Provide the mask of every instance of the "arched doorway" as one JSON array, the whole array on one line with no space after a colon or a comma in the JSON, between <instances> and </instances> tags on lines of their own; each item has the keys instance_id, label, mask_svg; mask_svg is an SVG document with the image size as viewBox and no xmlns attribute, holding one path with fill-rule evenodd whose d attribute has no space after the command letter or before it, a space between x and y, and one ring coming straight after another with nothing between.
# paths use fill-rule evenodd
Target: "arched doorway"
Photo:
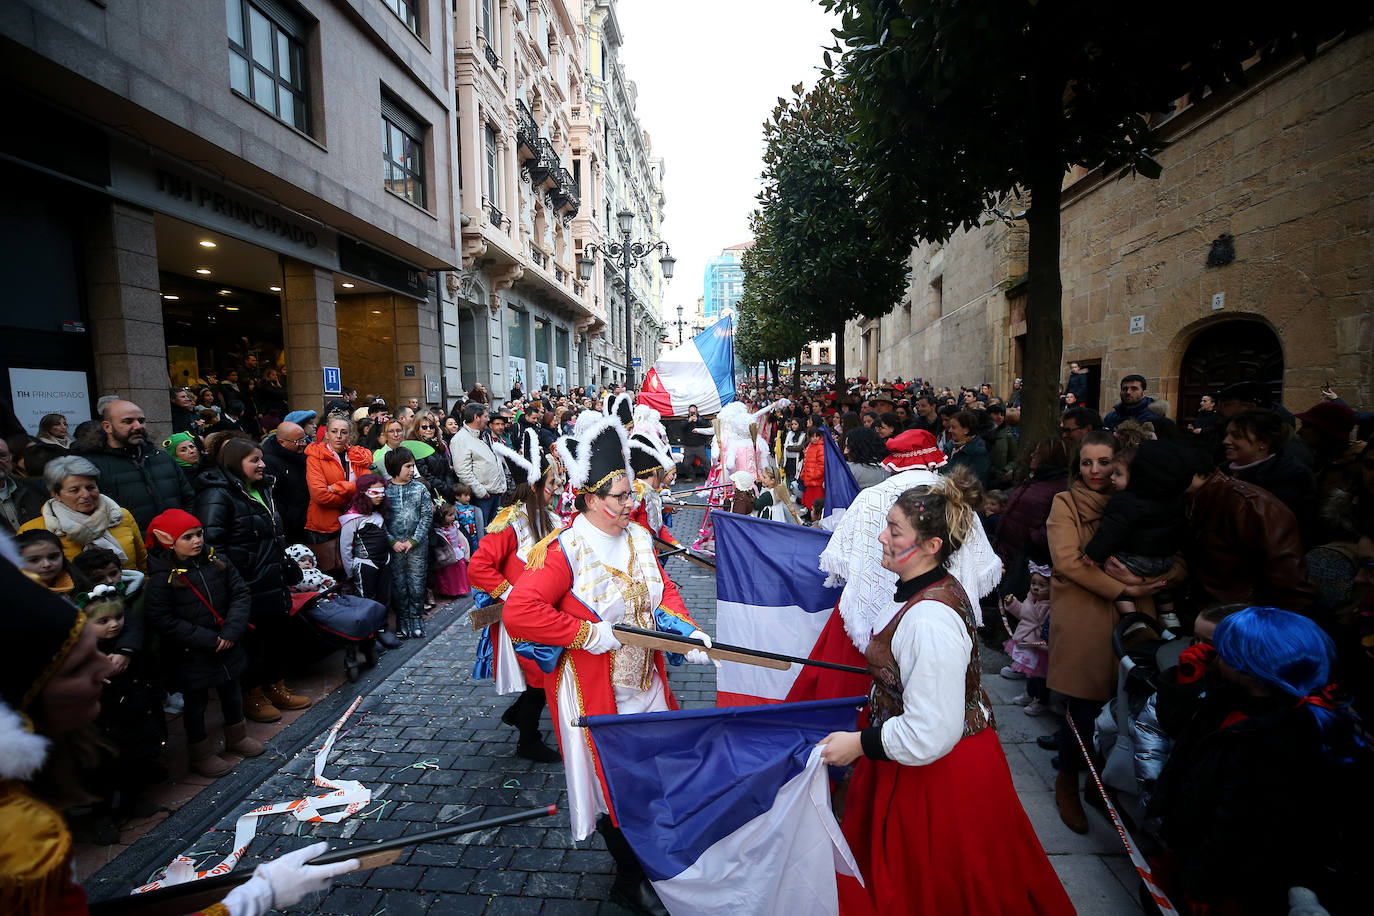
<instances>
[{"instance_id":1,"label":"arched doorway","mask_svg":"<svg viewBox=\"0 0 1374 916\"><path fill-rule=\"evenodd\" d=\"M1202 394L1214 393L1225 386L1242 381L1258 381L1268 386L1275 402L1281 401L1284 370L1284 360L1280 341L1272 329L1262 321L1238 319L1213 324L1197 334L1185 350L1180 367L1178 417L1184 424L1196 415Z\"/></svg>"}]
</instances>

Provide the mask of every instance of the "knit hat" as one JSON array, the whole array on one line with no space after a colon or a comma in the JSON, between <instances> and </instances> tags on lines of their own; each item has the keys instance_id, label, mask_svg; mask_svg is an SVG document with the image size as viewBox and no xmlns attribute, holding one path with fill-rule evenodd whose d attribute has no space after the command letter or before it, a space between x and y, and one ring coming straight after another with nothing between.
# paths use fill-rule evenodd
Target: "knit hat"
<instances>
[{"instance_id":1,"label":"knit hat","mask_svg":"<svg viewBox=\"0 0 1374 916\"><path fill-rule=\"evenodd\" d=\"M158 543L170 550L175 543L187 530L204 526L197 518L184 510L173 508L164 511L152 519L149 524L145 544L150 549Z\"/></svg>"},{"instance_id":2,"label":"knit hat","mask_svg":"<svg viewBox=\"0 0 1374 916\"><path fill-rule=\"evenodd\" d=\"M1324 437L1337 440L1348 440L1358 418L1356 412L1348 406L1334 401L1324 401L1301 413L1297 414L1297 418L1303 421L1304 426L1310 426L1318 430Z\"/></svg>"},{"instance_id":3,"label":"knit hat","mask_svg":"<svg viewBox=\"0 0 1374 916\"><path fill-rule=\"evenodd\" d=\"M880 464L894 473L915 468L936 469L944 466L948 459L938 447L934 436L928 431L921 429L910 429L888 439L886 445L890 455Z\"/></svg>"},{"instance_id":4,"label":"knit hat","mask_svg":"<svg viewBox=\"0 0 1374 916\"><path fill-rule=\"evenodd\" d=\"M293 422L299 424L303 424L316 418L318 412L311 410L296 410L287 413L283 419L284 422Z\"/></svg>"},{"instance_id":5,"label":"knit hat","mask_svg":"<svg viewBox=\"0 0 1374 916\"><path fill-rule=\"evenodd\" d=\"M187 432L176 432L170 437L162 441L162 449L175 460L177 464L183 467L193 467L191 463L184 461L177 456L176 451L179 445L184 442L190 441L194 441L194 436Z\"/></svg>"}]
</instances>

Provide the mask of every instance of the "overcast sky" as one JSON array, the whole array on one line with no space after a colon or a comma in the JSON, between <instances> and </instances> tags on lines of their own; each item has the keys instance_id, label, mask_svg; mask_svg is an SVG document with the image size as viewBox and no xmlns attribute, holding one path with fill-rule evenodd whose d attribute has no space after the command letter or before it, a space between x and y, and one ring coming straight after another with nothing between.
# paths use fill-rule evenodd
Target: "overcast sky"
<instances>
[{"instance_id":1,"label":"overcast sky","mask_svg":"<svg viewBox=\"0 0 1374 916\"><path fill-rule=\"evenodd\" d=\"M749 239L748 216L756 204L762 161L762 125L781 96L790 96L790 86L802 80L809 86L817 79L822 49L834 42L829 30L838 23L812 0L620 0L616 10L624 35L622 57L628 77L638 85L637 115L652 139L654 154L665 159L665 220L662 233L677 260L674 279L668 284L663 308L665 319L675 320L678 304L690 315L702 291L705 263L722 249Z\"/></svg>"}]
</instances>

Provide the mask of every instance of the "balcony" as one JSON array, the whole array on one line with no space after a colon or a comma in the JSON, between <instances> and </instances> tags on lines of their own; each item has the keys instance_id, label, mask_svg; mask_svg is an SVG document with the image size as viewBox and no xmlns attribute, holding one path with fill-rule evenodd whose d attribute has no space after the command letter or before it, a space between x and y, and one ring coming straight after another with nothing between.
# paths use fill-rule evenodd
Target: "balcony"
<instances>
[{"instance_id":1,"label":"balcony","mask_svg":"<svg viewBox=\"0 0 1374 916\"><path fill-rule=\"evenodd\" d=\"M554 186L550 191L550 196L556 210L566 219L570 219L575 216L580 206L580 197L579 190L567 168L559 167L554 174L555 181Z\"/></svg>"},{"instance_id":2,"label":"balcony","mask_svg":"<svg viewBox=\"0 0 1374 916\"><path fill-rule=\"evenodd\" d=\"M539 157L539 135L538 126L532 114L522 100L516 99L516 124L517 152L521 166L528 161Z\"/></svg>"},{"instance_id":3,"label":"balcony","mask_svg":"<svg viewBox=\"0 0 1374 916\"><path fill-rule=\"evenodd\" d=\"M505 218L502 212L493 204L488 203L487 208L487 216L492 225L499 230L503 225Z\"/></svg>"},{"instance_id":4,"label":"balcony","mask_svg":"<svg viewBox=\"0 0 1374 916\"><path fill-rule=\"evenodd\" d=\"M542 268L547 269L548 260L547 256L543 252L536 248L531 248L531 258L535 264Z\"/></svg>"},{"instance_id":5,"label":"balcony","mask_svg":"<svg viewBox=\"0 0 1374 916\"><path fill-rule=\"evenodd\" d=\"M545 138L539 138L537 142L537 156L526 165L535 191L551 190L556 184L555 172L561 168L557 155L550 141Z\"/></svg>"},{"instance_id":6,"label":"balcony","mask_svg":"<svg viewBox=\"0 0 1374 916\"><path fill-rule=\"evenodd\" d=\"M489 44L484 44L484 52L486 61L493 69L499 71L501 66L499 57Z\"/></svg>"}]
</instances>

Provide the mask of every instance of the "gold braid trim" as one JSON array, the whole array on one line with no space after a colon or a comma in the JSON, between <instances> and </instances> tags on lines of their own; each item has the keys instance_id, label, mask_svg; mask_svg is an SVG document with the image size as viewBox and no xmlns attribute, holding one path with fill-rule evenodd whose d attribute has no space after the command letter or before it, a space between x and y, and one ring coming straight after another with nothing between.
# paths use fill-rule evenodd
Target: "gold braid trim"
<instances>
[{"instance_id":1,"label":"gold braid trim","mask_svg":"<svg viewBox=\"0 0 1374 916\"><path fill-rule=\"evenodd\" d=\"M575 638L568 648L574 650L580 650L584 648L592 632L592 627L590 623L586 621L582 621L577 634Z\"/></svg>"},{"instance_id":2,"label":"gold braid trim","mask_svg":"<svg viewBox=\"0 0 1374 916\"><path fill-rule=\"evenodd\" d=\"M581 495L587 495L593 493L602 486L612 480L617 476L626 474L625 468L619 468L606 475L599 480L582 487L577 488L576 492Z\"/></svg>"},{"instance_id":3,"label":"gold braid trim","mask_svg":"<svg viewBox=\"0 0 1374 916\"><path fill-rule=\"evenodd\" d=\"M73 838L61 813L16 780L0 780L0 862L4 862L4 873L0 875L0 912L11 914L46 914L58 911L71 902Z\"/></svg>"},{"instance_id":4,"label":"gold braid trim","mask_svg":"<svg viewBox=\"0 0 1374 916\"><path fill-rule=\"evenodd\" d=\"M554 531L532 546L527 554L526 565L526 570L533 570L542 569L545 563L548 547L564 529L560 528Z\"/></svg>"},{"instance_id":5,"label":"gold braid trim","mask_svg":"<svg viewBox=\"0 0 1374 916\"><path fill-rule=\"evenodd\" d=\"M231 912L224 903L218 902L211 905L191 916L231 916Z\"/></svg>"},{"instance_id":6,"label":"gold braid trim","mask_svg":"<svg viewBox=\"0 0 1374 916\"><path fill-rule=\"evenodd\" d=\"M632 487L638 501L642 501L643 500L648 489L647 482L646 484L643 480L637 479L632 482Z\"/></svg>"},{"instance_id":7,"label":"gold braid trim","mask_svg":"<svg viewBox=\"0 0 1374 916\"><path fill-rule=\"evenodd\" d=\"M80 638L87 622L87 615L79 609L75 621L63 643L50 660L42 673L29 688L24 695L18 710L23 713L28 708L68 656Z\"/></svg>"},{"instance_id":8,"label":"gold braid trim","mask_svg":"<svg viewBox=\"0 0 1374 916\"><path fill-rule=\"evenodd\" d=\"M491 598L496 599L510 590L512 584L507 580L503 579L499 585L490 593L489 592Z\"/></svg>"},{"instance_id":9,"label":"gold braid trim","mask_svg":"<svg viewBox=\"0 0 1374 916\"><path fill-rule=\"evenodd\" d=\"M486 533L497 533L510 526L515 516L518 515L523 507L517 503L513 503L498 513L488 525L486 528Z\"/></svg>"}]
</instances>

